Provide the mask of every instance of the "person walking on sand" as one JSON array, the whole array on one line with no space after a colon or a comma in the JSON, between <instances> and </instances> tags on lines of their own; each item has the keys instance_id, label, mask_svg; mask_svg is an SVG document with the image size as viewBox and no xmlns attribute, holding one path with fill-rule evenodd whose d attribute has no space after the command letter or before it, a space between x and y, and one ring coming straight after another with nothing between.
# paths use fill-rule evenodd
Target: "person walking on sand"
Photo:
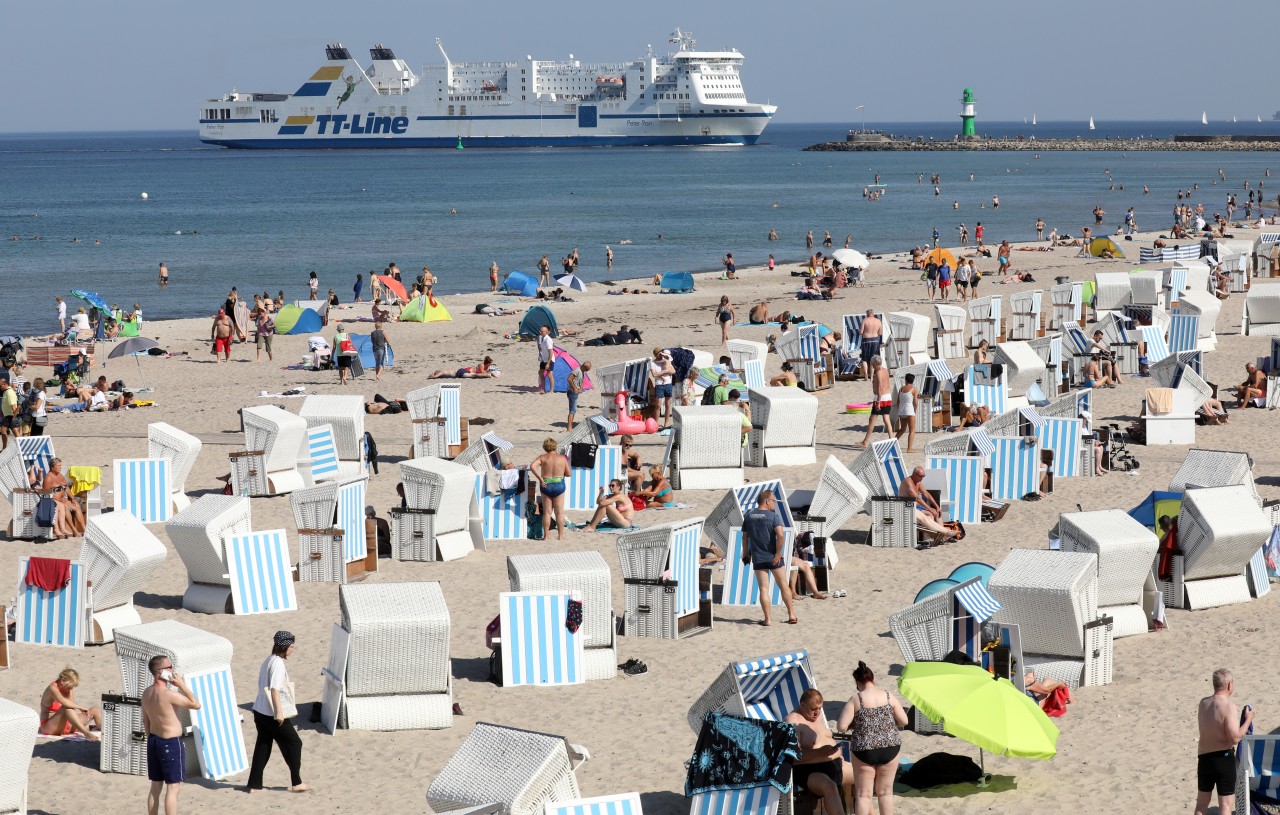
<instances>
[{"instance_id":1,"label":"person walking on sand","mask_svg":"<svg viewBox=\"0 0 1280 815\"><path fill-rule=\"evenodd\" d=\"M743 532L745 549L744 560L750 562L755 575L763 617L759 625L771 626L772 593L769 589L769 578L771 574L779 590L788 615L788 624L797 624L793 606L793 598L788 584L785 554L785 534L782 519L776 510L776 497L770 489L758 495L756 507L746 513L743 522Z\"/></svg>"},{"instance_id":2,"label":"person walking on sand","mask_svg":"<svg viewBox=\"0 0 1280 815\"><path fill-rule=\"evenodd\" d=\"M318 298L319 283L317 275L315 271L310 271L307 283L310 296L310 299L314 301Z\"/></svg>"},{"instance_id":3,"label":"person walking on sand","mask_svg":"<svg viewBox=\"0 0 1280 815\"><path fill-rule=\"evenodd\" d=\"M537 345L538 359L538 380L537 393L542 394L551 393L554 389L553 371L554 367L554 345L548 326L544 325L540 329Z\"/></svg>"},{"instance_id":4,"label":"person walking on sand","mask_svg":"<svg viewBox=\"0 0 1280 815\"><path fill-rule=\"evenodd\" d=\"M551 520L554 516L559 540L563 540L565 518L564 509L565 479L570 475L570 463L566 456L558 452L555 440L549 437L544 440L542 447L544 452L531 463L530 470L540 486L542 523L545 535L549 535Z\"/></svg>"},{"instance_id":5,"label":"person walking on sand","mask_svg":"<svg viewBox=\"0 0 1280 815\"><path fill-rule=\"evenodd\" d=\"M362 273L358 273L355 282L353 286L354 302L358 303L363 302L362 297L364 281Z\"/></svg>"},{"instance_id":6,"label":"person walking on sand","mask_svg":"<svg viewBox=\"0 0 1280 815\"><path fill-rule=\"evenodd\" d=\"M387 338L383 322L377 321L370 335L370 341L375 363L375 382L380 380L381 372L386 363L388 356L393 350Z\"/></svg>"},{"instance_id":7,"label":"person walking on sand","mask_svg":"<svg viewBox=\"0 0 1280 815\"><path fill-rule=\"evenodd\" d=\"M177 815L180 789L185 779L186 760L183 739L184 727L177 714L178 710L199 710L201 706L181 675L176 673L171 659L164 655L156 655L149 660L148 668L154 682L142 693L141 699L143 731L146 735L147 773L150 784L147 800L147 815L158 815L162 794L165 815Z\"/></svg>"},{"instance_id":8,"label":"person walking on sand","mask_svg":"<svg viewBox=\"0 0 1280 815\"><path fill-rule=\"evenodd\" d=\"M1233 813L1235 809L1235 785L1237 773L1236 746L1247 733L1254 718L1254 711L1248 705L1242 718L1230 698L1234 692L1233 674L1227 669L1219 668L1212 675L1213 694L1200 700L1197 715L1199 733L1197 765L1197 795L1194 815L1207 815L1210 801L1215 787L1218 793L1219 813Z\"/></svg>"},{"instance_id":9,"label":"person walking on sand","mask_svg":"<svg viewBox=\"0 0 1280 815\"><path fill-rule=\"evenodd\" d=\"M716 311L716 320L719 324L721 328L722 344L727 344L729 337L728 331L730 324L736 321L736 315L733 307L727 295L722 297Z\"/></svg>"},{"instance_id":10,"label":"person walking on sand","mask_svg":"<svg viewBox=\"0 0 1280 815\"><path fill-rule=\"evenodd\" d=\"M275 324L274 319L270 312L259 302L253 314L255 321L256 362L260 362L262 353L265 347L269 362L273 360L272 349L272 340L275 330Z\"/></svg>"},{"instance_id":11,"label":"person walking on sand","mask_svg":"<svg viewBox=\"0 0 1280 815\"><path fill-rule=\"evenodd\" d=\"M585 374L590 371L592 367L590 361L584 361L570 371L566 383L566 391L568 403L567 430L574 429L578 400L585 387Z\"/></svg>"},{"instance_id":12,"label":"person walking on sand","mask_svg":"<svg viewBox=\"0 0 1280 815\"><path fill-rule=\"evenodd\" d=\"M213 322L211 330L211 339L213 343L213 354L217 363L220 350L224 355L223 361L229 362L233 339L234 327L224 308L220 309Z\"/></svg>"},{"instance_id":13,"label":"person walking on sand","mask_svg":"<svg viewBox=\"0 0 1280 815\"><path fill-rule=\"evenodd\" d=\"M892 398L891 381L888 369L884 367L882 358L877 354L870 359L871 369L870 374L872 389L871 411L868 422L866 433L861 443L855 447L862 449L869 445L876 426L877 416L881 419L886 432L891 439L895 435L890 423L890 412L892 404Z\"/></svg>"},{"instance_id":14,"label":"person walking on sand","mask_svg":"<svg viewBox=\"0 0 1280 815\"><path fill-rule=\"evenodd\" d=\"M490 288L491 292L496 292L498 289L498 280L500 268L496 260L492 261L488 271L489 275Z\"/></svg>"},{"instance_id":15,"label":"person walking on sand","mask_svg":"<svg viewBox=\"0 0 1280 815\"><path fill-rule=\"evenodd\" d=\"M348 385L352 358L356 355L356 351L348 333L344 329L343 324L339 323L336 326L336 331L332 345L332 353L337 365L341 385Z\"/></svg>"},{"instance_id":16,"label":"person walking on sand","mask_svg":"<svg viewBox=\"0 0 1280 815\"><path fill-rule=\"evenodd\" d=\"M250 793L263 789L263 773L271 755L273 743L278 746L290 772L289 792L302 793L311 788L302 782L300 773L302 742L291 720L297 711L293 688L288 672L287 659L296 649L296 638L291 632L282 630L274 634L271 653L261 666L258 679L258 694L252 706L253 717L257 732L246 791Z\"/></svg>"}]
</instances>

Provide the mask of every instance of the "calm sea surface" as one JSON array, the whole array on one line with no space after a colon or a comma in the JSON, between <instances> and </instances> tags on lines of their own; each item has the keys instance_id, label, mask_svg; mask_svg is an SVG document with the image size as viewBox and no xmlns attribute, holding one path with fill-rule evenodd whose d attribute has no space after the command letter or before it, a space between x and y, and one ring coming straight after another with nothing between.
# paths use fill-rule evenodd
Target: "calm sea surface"
<instances>
[{"instance_id":1,"label":"calm sea surface","mask_svg":"<svg viewBox=\"0 0 1280 815\"><path fill-rule=\"evenodd\" d=\"M1169 224L1176 189L1201 184L1193 199L1215 213L1247 178L1256 187L1269 166L1277 173L1265 186L1272 202L1280 191L1280 154L1274 153L954 153L803 153L808 144L842 138L848 125L774 124L766 131L767 143L752 147L511 149L507 150L234 151L200 145L192 132L0 135L0 280L0 334L49 332L54 324L53 296L77 287L93 290L124 307L138 301L149 319L211 314L234 284L243 292L284 290L287 300L302 298L308 271L317 270L322 291L332 287L343 301L350 299L355 276L396 263L410 277L428 263L445 293L487 288L487 266L495 259L504 271L531 269L545 252L554 266L575 245L582 253L581 275L590 280L605 280L604 245L615 249L614 278L715 268L727 250L743 264L804 257L804 232L830 230L839 246L850 232L856 248L874 253L926 242L935 226L951 240L959 223L984 222L990 239L1030 240L1037 216L1066 233L1090 222L1093 205L1102 204L1112 229L1131 205L1144 229ZM1034 129L1019 122L980 125L985 134L1049 137L1157 136L1204 131L1197 123L1101 123L1091 134L1083 123L1042 123ZM956 132L957 123L877 125L893 133L946 139ZM1211 126L1213 132L1277 133L1280 122ZM863 190L876 173L888 188L878 203L864 200ZM163 291L155 285L159 261L170 265L173 283ZM942 176L939 196L927 180L934 172ZM776 227L783 240L768 242L768 229ZM1213 186L1219 167L1229 179Z\"/></svg>"}]
</instances>

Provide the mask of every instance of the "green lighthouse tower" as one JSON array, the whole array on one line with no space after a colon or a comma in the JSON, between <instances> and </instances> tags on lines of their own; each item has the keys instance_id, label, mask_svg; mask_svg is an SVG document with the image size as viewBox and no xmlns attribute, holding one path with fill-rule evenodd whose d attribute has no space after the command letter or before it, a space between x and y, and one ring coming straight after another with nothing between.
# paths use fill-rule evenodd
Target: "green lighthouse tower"
<instances>
[{"instance_id":1,"label":"green lighthouse tower","mask_svg":"<svg viewBox=\"0 0 1280 815\"><path fill-rule=\"evenodd\" d=\"M973 138L976 136L975 125L974 94L972 88L965 88L963 92L962 103L962 110L960 114L962 121L962 127L961 136L965 138Z\"/></svg>"}]
</instances>

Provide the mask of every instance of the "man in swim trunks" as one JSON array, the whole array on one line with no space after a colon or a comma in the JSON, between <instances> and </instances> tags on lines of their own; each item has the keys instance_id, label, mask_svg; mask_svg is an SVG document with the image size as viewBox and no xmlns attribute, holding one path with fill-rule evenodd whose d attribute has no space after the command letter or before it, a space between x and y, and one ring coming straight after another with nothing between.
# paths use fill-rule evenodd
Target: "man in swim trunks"
<instances>
[{"instance_id":1,"label":"man in swim trunks","mask_svg":"<svg viewBox=\"0 0 1280 815\"><path fill-rule=\"evenodd\" d=\"M49 736L67 736L77 732L90 741L100 741L100 733L102 726L102 713L98 707L86 708L77 704L73 691L81 683L78 672L68 667L63 670L55 680L48 685L42 695L40 705L41 709L39 733Z\"/></svg>"},{"instance_id":2,"label":"man in swim trunks","mask_svg":"<svg viewBox=\"0 0 1280 815\"><path fill-rule=\"evenodd\" d=\"M224 308L220 310L214 319L211 331L211 338L213 342L213 352L216 362L219 352L224 353L224 361L229 362L232 343L232 338L234 327Z\"/></svg>"},{"instance_id":3,"label":"man in swim trunks","mask_svg":"<svg viewBox=\"0 0 1280 815\"><path fill-rule=\"evenodd\" d=\"M866 433L859 447L864 448L869 445L876 426L877 416L881 419L889 437L893 438L894 432L890 424L890 416L892 401L892 392L890 375L880 356L876 355L870 358L871 370L870 376L873 392L871 403L871 412L868 422Z\"/></svg>"},{"instance_id":4,"label":"man in swim trunks","mask_svg":"<svg viewBox=\"0 0 1280 815\"><path fill-rule=\"evenodd\" d=\"M776 497L771 490L765 490L757 497L757 506L746 513L743 522L744 561L751 563L756 578L763 615L760 625L771 626L772 593L769 589L769 574L773 576L788 614L788 623L796 624L792 595L788 585L786 562L784 558L785 536L782 519L776 510Z\"/></svg>"},{"instance_id":5,"label":"man in swim trunks","mask_svg":"<svg viewBox=\"0 0 1280 815\"><path fill-rule=\"evenodd\" d=\"M1234 692L1233 674L1223 667L1212 674L1213 694L1200 700L1197 714L1199 733L1198 750L1196 815L1207 815L1210 800L1216 786L1221 814L1235 812L1236 746L1248 731L1254 717L1253 709L1247 706L1243 718L1230 698Z\"/></svg>"},{"instance_id":6,"label":"man in swim trunks","mask_svg":"<svg viewBox=\"0 0 1280 815\"><path fill-rule=\"evenodd\" d=\"M1254 363L1247 363L1246 368L1247 377L1236 390L1237 407L1246 407L1252 399L1266 396L1267 382L1266 378Z\"/></svg>"},{"instance_id":7,"label":"man in swim trunks","mask_svg":"<svg viewBox=\"0 0 1280 815\"><path fill-rule=\"evenodd\" d=\"M815 688L809 688L802 693L798 705L783 721L794 724L801 749L801 758L793 766L793 780L796 786L821 798L827 815L844 815L842 787L846 798L853 799L854 769L843 757L823 714L823 695Z\"/></svg>"},{"instance_id":8,"label":"man in swim trunks","mask_svg":"<svg viewBox=\"0 0 1280 815\"><path fill-rule=\"evenodd\" d=\"M860 348L861 363L859 367L859 375L865 378L870 375L870 369L871 359L879 354L882 343L883 327L882 321L876 316L873 309L867 309L860 330L861 341Z\"/></svg>"},{"instance_id":9,"label":"man in swim trunks","mask_svg":"<svg viewBox=\"0 0 1280 815\"><path fill-rule=\"evenodd\" d=\"M158 815L161 798L163 792L165 815L177 815L178 799L181 785L185 779L186 762L182 738L184 727L177 714L180 709L197 710L202 707L187 685L183 677L174 671L172 660L167 655L156 655L149 660L148 667L154 683L144 691L141 698L144 731L147 735L147 771L150 787L147 799L148 815Z\"/></svg>"}]
</instances>

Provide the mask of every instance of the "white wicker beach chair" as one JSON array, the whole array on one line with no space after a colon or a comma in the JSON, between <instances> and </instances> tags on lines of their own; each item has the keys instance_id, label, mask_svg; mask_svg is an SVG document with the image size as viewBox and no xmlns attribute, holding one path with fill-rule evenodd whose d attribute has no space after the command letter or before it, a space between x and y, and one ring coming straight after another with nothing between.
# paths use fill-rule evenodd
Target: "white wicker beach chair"
<instances>
[{"instance_id":1,"label":"white wicker beach chair","mask_svg":"<svg viewBox=\"0 0 1280 815\"><path fill-rule=\"evenodd\" d=\"M389 731L450 728L452 724L452 677L450 657L450 615L439 582L414 582L410 583L350 584L338 588L343 630L347 633L344 643L334 643L346 650L343 709L338 713L340 725L352 729Z\"/></svg>"},{"instance_id":2,"label":"white wicker beach chair","mask_svg":"<svg viewBox=\"0 0 1280 815\"><path fill-rule=\"evenodd\" d=\"M1114 618L1116 638L1148 633L1149 618L1143 603L1143 594L1149 580L1158 547L1158 540L1152 531L1118 508L1063 514L1058 522L1062 551L1091 553L1097 557L1098 585L1098 614Z\"/></svg>"},{"instance_id":3,"label":"white wicker beach chair","mask_svg":"<svg viewBox=\"0 0 1280 815\"><path fill-rule=\"evenodd\" d=\"M1043 290L1030 290L1013 293L1010 298L1011 322L1006 335L1006 340L1026 341L1040 337L1042 332L1041 323Z\"/></svg>"},{"instance_id":4,"label":"white wicker beach chair","mask_svg":"<svg viewBox=\"0 0 1280 815\"><path fill-rule=\"evenodd\" d=\"M691 706L685 718L695 734L700 733L706 713L721 711L742 717L770 721L781 721L798 706L800 697L805 690L817 686L807 651L799 650L770 655L754 659L731 662Z\"/></svg>"},{"instance_id":5,"label":"white wicker beach chair","mask_svg":"<svg viewBox=\"0 0 1280 815\"><path fill-rule=\"evenodd\" d=\"M89 639L89 620L92 607L92 590L87 581L88 568L79 561L71 561L68 583L56 590L48 590L26 582L30 557L19 556L19 581L14 609L15 626L14 639L15 643L60 647L81 648Z\"/></svg>"},{"instance_id":6,"label":"white wicker beach chair","mask_svg":"<svg viewBox=\"0 0 1280 815\"><path fill-rule=\"evenodd\" d=\"M0 698L0 813L26 815L27 809L28 774L40 721L36 711L7 699Z\"/></svg>"},{"instance_id":7,"label":"white wicker beach chair","mask_svg":"<svg viewBox=\"0 0 1280 815\"><path fill-rule=\"evenodd\" d=\"M1256 502L1260 505L1262 501L1257 492L1252 469L1252 462L1248 454L1242 452L1199 449L1190 449L1171 480L1168 489L1175 492L1181 492L1195 488L1243 485L1247 487Z\"/></svg>"},{"instance_id":8,"label":"white wicker beach chair","mask_svg":"<svg viewBox=\"0 0 1280 815\"><path fill-rule=\"evenodd\" d=\"M507 558L510 592L565 592L574 594L583 604L583 654L582 671L584 681L614 679L617 669L617 653L609 567L597 551L536 555L514 555ZM503 627L504 658L521 647L517 632ZM563 619L555 622L563 630Z\"/></svg>"},{"instance_id":9,"label":"white wicker beach chair","mask_svg":"<svg viewBox=\"0 0 1280 815\"><path fill-rule=\"evenodd\" d=\"M181 511L191 503L186 494L186 482L197 460L202 447L201 441L196 437L164 422L156 422L148 425L148 458L170 460L169 476L174 510Z\"/></svg>"},{"instance_id":10,"label":"white wicker beach chair","mask_svg":"<svg viewBox=\"0 0 1280 815\"><path fill-rule=\"evenodd\" d=\"M1132 287L1127 273L1107 272L1100 272L1095 275L1095 295L1093 304L1095 321L1100 321L1106 313L1121 311L1125 305L1132 303Z\"/></svg>"},{"instance_id":11,"label":"white wicker beach chair","mask_svg":"<svg viewBox=\"0 0 1280 815\"><path fill-rule=\"evenodd\" d=\"M1245 300L1241 333L1247 335L1256 335L1271 336L1280 335L1280 284L1260 284L1250 287Z\"/></svg>"},{"instance_id":12,"label":"white wicker beach chair","mask_svg":"<svg viewBox=\"0 0 1280 815\"><path fill-rule=\"evenodd\" d=\"M762 342L738 339L730 339L727 344L726 349L732 361L732 369L740 371L744 370L748 361L757 361L763 364L767 362L768 345Z\"/></svg>"},{"instance_id":13,"label":"white wicker beach chair","mask_svg":"<svg viewBox=\"0 0 1280 815\"><path fill-rule=\"evenodd\" d=\"M1198 409L1212 393L1211 389L1192 369L1185 369L1179 380L1179 386L1172 391L1172 411L1162 414L1151 413L1149 402L1144 398L1142 402L1140 420L1145 426L1145 444L1149 446L1194 444L1196 432L1196 415Z\"/></svg>"},{"instance_id":14,"label":"white wicker beach chair","mask_svg":"<svg viewBox=\"0 0 1280 815\"><path fill-rule=\"evenodd\" d=\"M332 582L345 583L347 579L365 572L367 556L364 509L367 476L326 483L299 490L290 495L290 504L298 531L298 572L302 582Z\"/></svg>"},{"instance_id":15,"label":"white wicker beach chair","mask_svg":"<svg viewBox=\"0 0 1280 815\"><path fill-rule=\"evenodd\" d=\"M167 554L165 545L133 516L123 511L91 517L88 521L78 559L87 569L87 579L92 587L91 625L87 641L93 643L111 642L113 630L118 627L139 624L142 620L133 605L133 596L162 564Z\"/></svg>"},{"instance_id":16,"label":"white wicker beach chair","mask_svg":"<svg viewBox=\"0 0 1280 815\"><path fill-rule=\"evenodd\" d=\"M907 474L901 450L897 439L874 441L871 447L861 452L849 466L850 472L869 490L869 497L889 497L896 496L899 485Z\"/></svg>"},{"instance_id":17,"label":"white wicker beach chair","mask_svg":"<svg viewBox=\"0 0 1280 815\"><path fill-rule=\"evenodd\" d=\"M436 813L499 804L502 815L544 815L546 804L577 799L582 796L574 771L589 755L583 747L569 744L564 737L479 722L432 782L427 792L427 800ZM475 814L484 810L466 809Z\"/></svg>"},{"instance_id":18,"label":"white wicker beach chair","mask_svg":"<svg viewBox=\"0 0 1280 815\"><path fill-rule=\"evenodd\" d=\"M1031 385L1038 382L1047 393L1055 390L1054 377L1048 372L1044 361L1028 343L1016 341L1006 341L995 347L991 361L1005 365L1004 377L1008 387L1008 393L1011 398L1024 397Z\"/></svg>"},{"instance_id":19,"label":"white wicker beach chair","mask_svg":"<svg viewBox=\"0 0 1280 815\"><path fill-rule=\"evenodd\" d=\"M818 409L818 400L816 396L797 387L764 387L749 391L752 426L749 436L748 463L756 467L812 464L816 462L816 424Z\"/></svg>"},{"instance_id":20,"label":"white wicker beach chair","mask_svg":"<svg viewBox=\"0 0 1280 815\"><path fill-rule=\"evenodd\" d=\"M796 533L811 531L816 538L830 540L853 516L864 509L869 497L869 489L858 478L833 455L828 455L815 489L790 490L786 496ZM827 548L827 566L834 567L837 562L834 546L828 541Z\"/></svg>"},{"instance_id":21,"label":"white wicker beach chair","mask_svg":"<svg viewBox=\"0 0 1280 815\"><path fill-rule=\"evenodd\" d=\"M1157 582L1164 594L1166 606L1194 610L1249 601L1252 597L1247 576L1251 559L1268 540L1274 528L1269 513L1263 511L1247 484L1234 486L1186 489L1178 519L1178 542L1183 554L1174 556L1171 580L1161 580L1157 573Z\"/></svg>"},{"instance_id":22,"label":"white wicker beach chair","mask_svg":"<svg viewBox=\"0 0 1280 815\"><path fill-rule=\"evenodd\" d=\"M885 364L890 369L929 361L930 320L927 316L910 312L900 311L887 314L886 331L888 338L884 356Z\"/></svg>"},{"instance_id":23,"label":"white wicker beach chair","mask_svg":"<svg viewBox=\"0 0 1280 815\"><path fill-rule=\"evenodd\" d=\"M1213 294L1205 290L1189 290L1183 293L1179 301L1179 310L1181 314L1198 316L1197 330L1197 348L1203 351L1213 351L1216 347L1216 327L1221 308L1221 301ZM1252 333L1252 316L1250 333Z\"/></svg>"},{"instance_id":24,"label":"white wicker beach chair","mask_svg":"<svg viewBox=\"0 0 1280 815\"><path fill-rule=\"evenodd\" d=\"M641 358L604 366L592 373L595 378L595 383L601 392L601 408L605 416L612 420L619 419L615 400L618 393L623 392L627 393L627 412L637 410L647 404L649 377L648 372L649 358Z\"/></svg>"},{"instance_id":25,"label":"white wicker beach chair","mask_svg":"<svg viewBox=\"0 0 1280 815\"><path fill-rule=\"evenodd\" d=\"M746 512L756 507L759 496L766 491L774 494L777 504L777 511L781 517L785 528L792 528L793 524L787 491L781 480L771 479L731 488L725 492L714 508L707 514L704 526L704 534L725 552L729 544L731 528L741 527Z\"/></svg>"},{"instance_id":26,"label":"white wicker beach chair","mask_svg":"<svg viewBox=\"0 0 1280 815\"><path fill-rule=\"evenodd\" d=\"M915 602L889 616L890 630L906 662L941 660L954 650L958 650L977 662L983 652L982 625L1001 609L1001 604L988 591L980 577L974 577Z\"/></svg>"},{"instance_id":27,"label":"white wicker beach chair","mask_svg":"<svg viewBox=\"0 0 1280 815\"><path fill-rule=\"evenodd\" d=\"M183 608L200 613L232 613L230 581L226 558L225 541L229 535L250 533L252 526L251 501L244 497L219 495L204 495L173 517L165 526L169 539L188 571L189 586L183 596Z\"/></svg>"},{"instance_id":28,"label":"white wicker beach chair","mask_svg":"<svg viewBox=\"0 0 1280 815\"><path fill-rule=\"evenodd\" d=\"M304 482L297 468L298 456L306 441L306 420L273 405L244 407L241 411L245 435L245 450L230 454L233 492L237 495L258 496L283 494L302 488Z\"/></svg>"},{"instance_id":29,"label":"white wicker beach chair","mask_svg":"<svg viewBox=\"0 0 1280 815\"><path fill-rule=\"evenodd\" d=\"M704 523L702 518L690 519L650 527L617 537L617 548L625 592L623 635L627 636L675 639L710 629L712 625L710 586L710 571L699 568L699 549Z\"/></svg>"},{"instance_id":30,"label":"white wicker beach chair","mask_svg":"<svg viewBox=\"0 0 1280 815\"><path fill-rule=\"evenodd\" d=\"M364 397L353 395L309 395L304 400L298 414L313 428L325 425L331 426L339 460L353 465L357 471L363 469L365 458Z\"/></svg>"},{"instance_id":31,"label":"white wicker beach chair","mask_svg":"<svg viewBox=\"0 0 1280 815\"><path fill-rule=\"evenodd\" d=\"M1064 336L1058 333L1051 333L1027 342L1032 351L1039 357L1045 369L1044 375L1039 388L1047 399L1056 395L1069 384L1071 377L1070 365L1064 364Z\"/></svg>"},{"instance_id":32,"label":"white wicker beach chair","mask_svg":"<svg viewBox=\"0 0 1280 815\"><path fill-rule=\"evenodd\" d=\"M401 479L404 486L407 509L392 511L391 516L393 556L398 560L443 561L460 559L475 549L484 549L484 539L475 522L481 519L475 491L475 470L470 467L438 458L422 458L400 462Z\"/></svg>"},{"instance_id":33,"label":"white wicker beach chair","mask_svg":"<svg viewBox=\"0 0 1280 815\"><path fill-rule=\"evenodd\" d=\"M1164 292L1164 272L1159 270L1151 271L1135 270L1128 275L1131 289L1131 302L1135 305L1153 306L1160 310L1167 308L1167 303Z\"/></svg>"},{"instance_id":34,"label":"white wicker beach chair","mask_svg":"<svg viewBox=\"0 0 1280 815\"><path fill-rule=\"evenodd\" d=\"M1053 286L1050 290L1050 298L1052 302L1048 328L1059 332L1070 325L1081 326L1082 320L1083 284L1078 282L1069 282Z\"/></svg>"},{"instance_id":35,"label":"white wicker beach chair","mask_svg":"<svg viewBox=\"0 0 1280 815\"><path fill-rule=\"evenodd\" d=\"M1004 339L1004 326L1002 314L1002 300L999 294L971 299L966 305L968 320L966 340L968 348L975 348L984 340L994 346Z\"/></svg>"},{"instance_id":36,"label":"white wicker beach chair","mask_svg":"<svg viewBox=\"0 0 1280 815\"><path fill-rule=\"evenodd\" d=\"M463 444L463 439L469 439L469 428L461 416L461 386L457 383L438 383L415 389L406 395L413 429L413 458L435 457L440 458L452 458L451 453L461 451L455 446Z\"/></svg>"},{"instance_id":37,"label":"white wicker beach chair","mask_svg":"<svg viewBox=\"0 0 1280 815\"><path fill-rule=\"evenodd\" d=\"M495 469L501 469L503 465L502 459L504 454L514 449L512 443L504 439L493 432L485 432L482 436L472 443L460 454L454 458L454 463L470 467L479 472Z\"/></svg>"},{"instance_id":38,"label":"white wicker beach chair","mask_svg":"<svg viewBox=\"0 0 1280 815\"><path fill-rule=\"evenodd\" d=\"M941 360L965 357L964 333L967 315L966 309L962 306L938 304L934 306L936 324L934 328L934 347L937 358Z\"/></svg>"},{"instance_id":39,"label":"white wicker beach chair","mask_svg":"<svg viewBox=\"0 0 1280 815\"><path fill-rule=\"evenodd\" d=\"M674 406L673 430L669 463L673 489L722 489L736 487L744 482L741 414L730 406Z\"/></svg>"},{"instance_id":40,"label":"white wicker beach chair","mask_svg":"<svg viewBox=\"0 0 1280 815\"><path fill-rule=\"evenodd\" d=\"M1153 386L1175 388L1179 386L1183 370L1189 367L1198 373L1201 369L1203 352L1193 349L1189 350L1172 352L1161 361L1150 366L1149 372Z\"/></svg>"},{"instance_id":41,"label":"white wicker beach chair","mask_svg":"<svg viewBox=\"0 0 1280 815\"><path fill-rule=\"evenodd\" d=\"M227 639L173 620L162 620L115 629L115 649L121 671L122 695L137 698L154 682L147 666L152 656L165 655L172 661L175 671L190 679L199 675L216 675L225 671L229 675L233 653L232 643ZM192 718L188 711L180 710L177 715L184 728L184 742L187 772L193 774L201 771L200 746L191 729ZM122 767L145 766L145 741L131 741L126 751L113 758ZM239 735L240 723L236 718L233 729ZM111 735L111 741L116 744L120 737ZM128 772L128 769L114 769L118 772ZM224 723L230 729L231 723Z\"/></svg>"}]
</instances>

